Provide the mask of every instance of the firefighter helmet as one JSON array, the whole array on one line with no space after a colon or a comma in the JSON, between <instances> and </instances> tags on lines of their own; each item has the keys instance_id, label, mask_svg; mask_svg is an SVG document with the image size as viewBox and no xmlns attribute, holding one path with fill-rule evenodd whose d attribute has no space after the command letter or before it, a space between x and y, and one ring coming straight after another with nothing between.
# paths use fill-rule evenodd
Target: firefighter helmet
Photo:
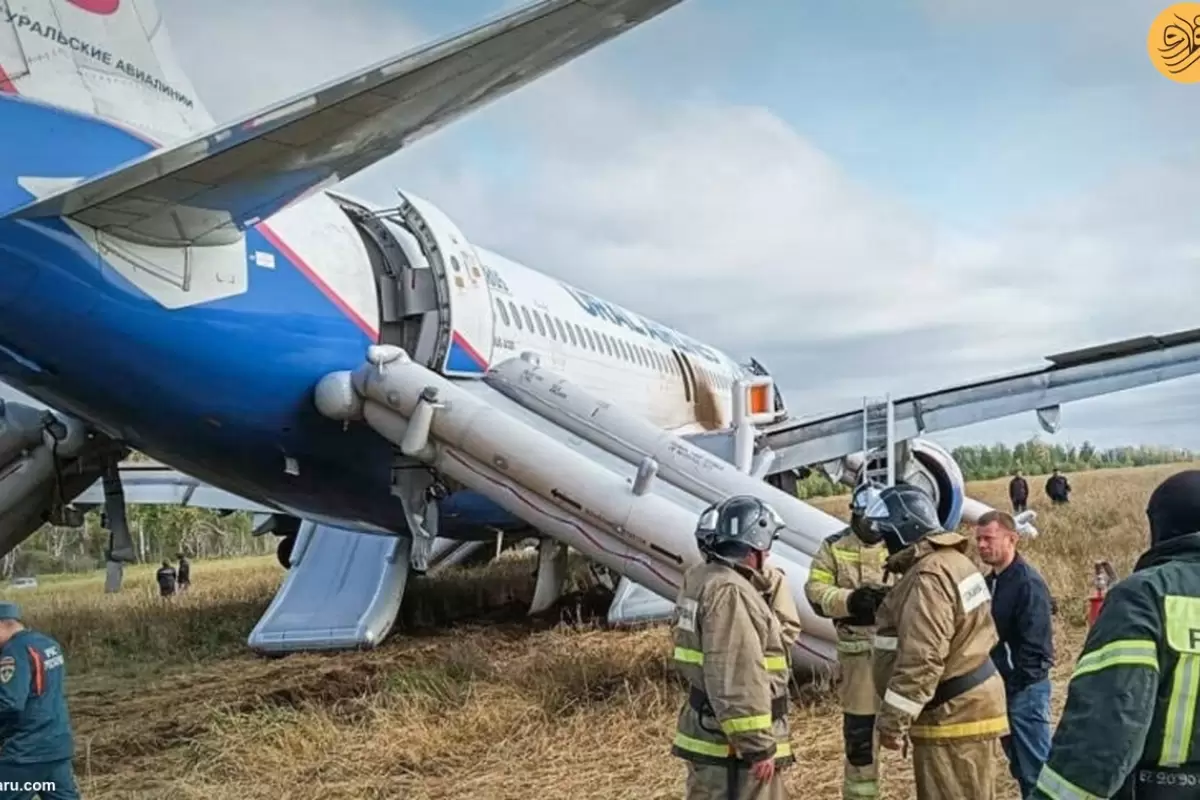
<instances>
[{"instance_id":1,"label":"firefighter helmet","mask_svg":"<svg viewBox=\"0 0 1200 800\"><path fill-rule=\"evenodd\" d=\"M943 530L936 506L928 494L917 486L905 483L883 489L864 512L864 516L870 525L880 533L890 553L894 555L929 534Z\"/></svg>"},{"instance_id":2,"label":"firefighter helmet","mask_svg":"<svg viewBox=\"0 0 1200 800\"><path fill-rule=\"evenodd\" d=\"M696 531L697 540L702 551L743 558L751 550L768 551L784 525L783 521L771 507L754 496L740 495L731 497L711 506L701 514Z\"/></svg>"}]
</instances>

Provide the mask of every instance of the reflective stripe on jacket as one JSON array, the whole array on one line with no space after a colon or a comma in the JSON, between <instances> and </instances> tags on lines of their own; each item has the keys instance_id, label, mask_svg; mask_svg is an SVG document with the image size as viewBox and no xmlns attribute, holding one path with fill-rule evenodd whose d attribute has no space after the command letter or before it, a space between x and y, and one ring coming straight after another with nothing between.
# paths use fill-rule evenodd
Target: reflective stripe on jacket
<instances>
[{"instance_id":1,"label":"reflective stripe on jacket","mask_svg":"<svg viewBox=\"0 0 1200 800\"><path fill-rule=\"evenodd\" d=\"M990 652L998 640L990 609L990 596L983 576L965 553L968 541L958 533L948 532L930 535L889 559L888 568L903 574L877 612L877 633L874 640L874 676L881 703L876 725L880 732L899 737L907 733L913 741L980 740L1000 737L1008 733L1006 697L1001 677L996 672L979 684L933 708L927 708L940 683L991 666Z\"/></svg>"},{"instance_id":2,"label":"reflective stripe on jacket","mask_svg":"<svg viewBox=\"0 0 1200 800\"><path fill-rule=\"evenodd\" d=\"M1138 787L1136 797L1151 797L1163 786L1191 796L1200 796L1200 725L1196 725L1200 694L1200 533L1170 539L1146 552L1139 560L1132 574L1112 587L1088 636L1069 683L1066 704L1033 796L1039 800L1087 800L1135 797L1133 783L1140 773L1148 783Z\"/></svg>"},{"instance_id":3,"label":"reflective stripe on jacket","mask_svg":"<svg viewBox=\"0 0 1200 800\"><path fill-rule=\"evenodd\" d=\"M849 624L846 620L850 615L846 605L852 590L867 583L883 584L884 580L884 566L888 555L885 544L867 545L848 527L823 541L811 563L808 580L805 585L805 595L815 612L834 621L838 637L838 654L852 654L869 652L875 626Z\"/></svg>"},{"instance_id":4,"label":"reflective stripe on jacket","mask_svg":"<svg viewBox=\"0 0 1200 800\"><path fill-rule=\"evenodd\" d=\"M751 763L773 756L778 764L792 761L786 710L790 665L790 643L785 640L784 627L764 595L769 589L772 575L750 575L718 560L688 569L675 608L674 657L676 667L690 687L689 697L680 710L672 753L684 759L701 763L728 764L732 758ZM790 594L781 580L774 595Z\"/></svg>"}]
</instances>

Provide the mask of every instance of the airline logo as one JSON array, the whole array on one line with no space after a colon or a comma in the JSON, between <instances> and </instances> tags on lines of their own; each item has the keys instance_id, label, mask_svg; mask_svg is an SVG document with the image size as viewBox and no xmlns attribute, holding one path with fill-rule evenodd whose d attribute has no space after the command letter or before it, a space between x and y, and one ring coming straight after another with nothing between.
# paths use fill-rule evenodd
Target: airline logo
<instances>
[{"instance_id":1,"label":"airline logo","mask_svg":"<svg viewBox=\"0 0 1200 800\"><path fill-rule=\"evenodd\" d=\"M68 2L77 7L88 12L100 15L110 15L116 12L119 8L120 4L120 0L68 0Z\"/></svg>"}]
</instances>

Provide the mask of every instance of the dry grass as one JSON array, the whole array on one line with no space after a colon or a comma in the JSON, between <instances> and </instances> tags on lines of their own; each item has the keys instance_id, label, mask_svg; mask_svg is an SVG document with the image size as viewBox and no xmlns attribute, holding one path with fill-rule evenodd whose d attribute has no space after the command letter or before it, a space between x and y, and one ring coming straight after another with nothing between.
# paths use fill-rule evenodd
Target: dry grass
<instances>
[{"instance_id":1,"label":"dry grass","mask_svg":"<svg viewBox=\"0 0 1200 800\"><path fill-rule=\"evenodd\" d=\"M566 620L526 621L522 612L532 593L532 562L508 559L486 571L464 572L413 583L398 634L374 652L264 659L246 653L245 638L283 574L270 558L195 565L192 595L164 603L152 594L152 569L134 570L121 596L103 596L100 576L53 583L19 595L33 623L62 639L71 662L71 706L79 740L76 768L88 798L376 798L681 798L683 764L668 754L669 742L682 693L669 665L667 630L604 631L591 622L604 614L582 571ZM1027 556L1044 572L1059 603L1055 712L1083 636L1084 607L1092 559L1109 558L1124 575L1145 544L1144 505L1152 486L1182 465L1073 475L1074 499L1069 508L1051 510L1035 497L1042 537L1026 546ZM791 719L800 763L786 774L794 797L837 798L841 767L840 713L826 690L811 687L802 690ZM911 773L890 753L885 761L885 798L911 798ZM1005 481L972 485L973 495L998 504L1005 503ZM840 515L844 497L820 503ZM1003 797L1017 797L1006 780Z\"/></svg>"}]
</instances>

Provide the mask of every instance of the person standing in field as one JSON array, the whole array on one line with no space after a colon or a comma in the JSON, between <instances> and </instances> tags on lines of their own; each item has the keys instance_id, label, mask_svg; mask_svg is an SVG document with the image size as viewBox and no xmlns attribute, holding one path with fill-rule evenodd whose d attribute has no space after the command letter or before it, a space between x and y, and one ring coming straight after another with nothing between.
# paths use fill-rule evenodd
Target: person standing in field
<instances>
[{"instance_id":1,"label":"person standing in field","mask_svg":"<svg viewBox=\"0 0 1200 800\"><path fill-rule=\"evenodd\" d=\"M1054 663L1051 596L1044 579L1016 550L1020 536L1013 518L1005 512L992 510L982 515L976 524L975 535L981 560L992 568L985 578L992 596L991 611L1000 641L991 651L991 658L1004 680L1010 735L1001 739L1012 775L1018 781L1023 799L1030 797L1050 748L1050 670Z\"/></svg>"},{"instance_id":2,"label":"person standing in field","mask_svg":"<svg viewBox=\"0 0 1200 800\"><path fill-rule=\"evenodd\" d=\"M161 566L156 573L156 580L160 590L160 597L169 597L175 594L177 586L177 575L176 571L169 561L164 560Z\"/></svg>"},{"instance_id":3,"label":"person standing in field","mask_svg":"<svg viewBox=\"0 0 1200 800\"><path fill-rule=\"evenodd\" d=\"M13 603L0 601L0 784L11 782L21 785L36 783L42 787L37 791L18 790L0 793L5 800L31 800L36 794L43 800L78 800L79 796L73 773L74 740L65 694L65 659L60 644L48 635L27 628L22 622L19 607Z\"/></svg>"},{"instance_id":4,"label":"person standing in field","mask_svg":"<svg viewBox=\"0 0 1200 800\"><path fill-rule=\"evenodd\" d=\"M786 800L788 795L780 773L793 759L787 715L791 644L799 631L798 615L785 581L774 581L765 561L784 523L775 511L753 496L734 496L704 511L697 524L696 539L705 560L687 570L676 602L673 655L676 668L688 685L688 695L680 710L671 753L687 762L686 800Z\"/></svg>"},{"instance_id":5,"label":"person standing in field","mask_svg":"<svg viewBox=\"0 0 1200 800\"><path fill-rule=\"evenodd\" d=\"M179 565L177 574L178 591L185 592L190 588L190 562L182 552L178 554Z\"/></svg>"},{"instance_id":6,"label":"person standing in field","mask_svg":"<svg viewBox=\"0 0 1200 800\"><path fill-rule=\"evenodd\" d=\"M1021 472L1018 468L1014 473L1013 477L1010 482L1008 491L1014 514L1018 514L1026 510L1027 506L1029 490L1028 484Z\"/></svg>"},{"instance_id":7,"label":"person standing in field","mask_svg":"<svg viewBox=\"0 0 1200 800\"><path fill-rule=\"evenodd\" d=\"M1034 792L1033 800L1074 800L1100 798L1119 800L1192 800L1200 796L1200 674L1200 470L1184 470L1164 480L1151 495L1147 507L1150 547L1138 559L1131 574L1110 589L1095 622L1089 631L1068 686L1066 704Z\"/></svg>"}]
</instances>

